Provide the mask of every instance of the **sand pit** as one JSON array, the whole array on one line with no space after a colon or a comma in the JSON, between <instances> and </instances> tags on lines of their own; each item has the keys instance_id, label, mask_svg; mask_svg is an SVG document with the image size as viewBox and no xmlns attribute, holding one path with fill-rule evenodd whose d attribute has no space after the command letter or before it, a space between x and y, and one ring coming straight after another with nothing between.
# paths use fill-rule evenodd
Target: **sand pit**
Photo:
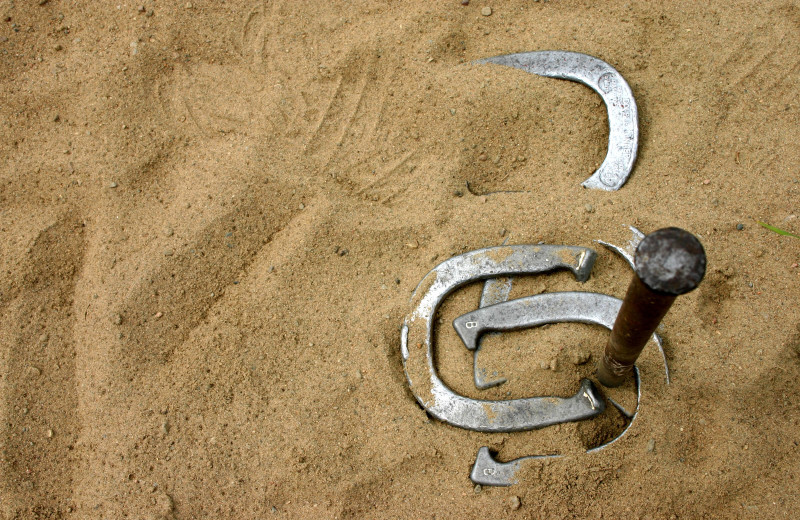
<instances>
[{"instance_id":1,"label":"sand pit","mask_svg":"<svg viewBox=\"0 0 800 520\"><path fill-rule=\"evenodd\" d=\"M800 377L800 240L761 228L757 220L799 234L800 10L791 2L588 3L575 1L299 2L145 0L141 3L2 0L0 9L0 518L104 518L792 518L798 509ZM430 269L453 254L500 244L546 243L593 247L599 254L592 279L581 285L566 271L522 280L514 295L586 289L622 297L631 273L623 261L592 241L627 242L631 224L647 232L670 225L698 234L708 252L708 275L698 290L679 299L664 321L663 333L673 381L666 387L652 351L642 359L646 387L640 415L623 440L597 454L582 453L620 425L613 417L518 434L479 434L430 420L414 401L402 370L399 330L414 288ZM473 397L503 398L552 393L571 396L602 351L607 331L586 325L563 324L491 338L486 362L509 369L509 384L482 393L472 386L472 364L448 321L476 305L481 286L468 286L441 307L439 369L449 386ZM585 86L471 61L506 53L550 49L584 52L610 63L628 80L640 111L639 159L627 184L616 193L581 188L606 155L609 125L601 98ZM468 474L479 446L489 446L501 459L560 452L568 456L528 466L515 487L475 489Z\"/></svg>"}]
</instances>

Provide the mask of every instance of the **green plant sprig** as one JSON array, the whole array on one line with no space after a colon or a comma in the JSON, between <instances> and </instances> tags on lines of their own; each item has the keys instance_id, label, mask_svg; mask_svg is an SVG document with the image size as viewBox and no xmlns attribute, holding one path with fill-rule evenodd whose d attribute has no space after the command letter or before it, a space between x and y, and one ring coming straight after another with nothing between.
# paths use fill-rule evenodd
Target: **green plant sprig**
<instances>
[{"instance_id":1,"label":"green plant sprig","mask_svg":"<svg viewBox=\"0 0 800 520\"><path fill-rule=\"evenodd\" d=\"M793 237L800 239L800 236L797 235L773 226L760 221L756 222L763 227L780 235Z\"/></svg>"}]
</instances>

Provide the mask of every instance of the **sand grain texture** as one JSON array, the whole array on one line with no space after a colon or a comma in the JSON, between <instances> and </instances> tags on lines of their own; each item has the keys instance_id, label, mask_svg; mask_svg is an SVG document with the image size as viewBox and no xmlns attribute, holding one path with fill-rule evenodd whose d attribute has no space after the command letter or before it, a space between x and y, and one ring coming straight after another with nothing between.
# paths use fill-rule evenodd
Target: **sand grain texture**
<instances>
[{"instance_id":1,"label":"sand grain texture","mask_svg":"<svg viewBox=\"0 0 800 520\"><path fill-rule=\"evenodd\" d=\"M141 4L1 1L0 9L0 518L523 518L790 518L800 507L796 493L800 436L799 241L758 227L758 219L799 234L800 9L792 2L594 3L576 1L430 2L146 1ZM477 434L428 420L407 388L399 354L399 328L415 286L433 266L451 255L503 242L594 246L593 238L625 244L629 223L647 231L675 225L700 235L709 256L709 274L699 290L679 299L663 324L674 384L666 387L653 351L641 361L646 383L642 412L624 440L593 456L582 452L621 426L618 416L520 434ZM568 323L490 340L486 362L509 370L510 383L483 395L471 386L471 355L461 346L448 321L478 304L479 288L459 291L442 307L438 357L442 376L454 388L473 396L571 394L603 350L604 330ZM580 188L606 153L607 123L601 99L584 86L470 61L503 53L550 49L576 50L607 60L630 82L640 110L640 157L627 185L613 194ZM621 260L600 248L594 276L583 286L563 272L518 283L513 295L583 289L623 296L631 272ZM475 490L467 477L475 454L485 444L503 459L538 453L568 452L564 459L528 465L517 487ZM569 363L579 349L593 355L587 365Z\"/></svg>"}]
</instances>

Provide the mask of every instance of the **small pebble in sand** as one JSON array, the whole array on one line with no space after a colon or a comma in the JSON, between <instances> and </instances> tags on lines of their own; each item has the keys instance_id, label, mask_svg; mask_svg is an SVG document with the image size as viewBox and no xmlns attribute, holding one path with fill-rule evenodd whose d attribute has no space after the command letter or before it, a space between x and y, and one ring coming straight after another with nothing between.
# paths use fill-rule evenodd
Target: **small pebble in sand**
<instances>
[{"instance_id":1,"label":"small pebble in sand","mask_svg":"<svg viewBox=\"0 0 800 520\"><path fill-rule=\"evenodd\" d=\"M492 13L493 12L491 7L487 6L486 6L481 9L481 14L484 16L490 16Z\"/></svg>"},{"instance_id":2,"label":"small pebble in sand","mask_svg":"<svg viewBox=\"0 0 800 520\"><path fill-rule=\"evenodd\" d=\"M123 321L123 317L119 314L115 314L113 317L113 323L116 325L121 325Z\"/></svg>"},{"instance_id":3,"label":"small pebble in sand","mask_svg":"<svg viewBox=\"0 0 800 520\"><path fill-rule=\"evenodd\" d=\"M540 364L540 368L544 370L550 369L549 368L549 363L546 361L541 361Z\"/></svg>"},{"instance_id":4,"label":"small pebble in sand","mask_svg":"<svg viewBox=\"0 0 800 520\"><path fill-rule=\"evenodd\" d=\"M736 225L736 229L740 231L744 229L744 225L741 223L740 223Z\"/></svg>"},{"instance_id":5,"label":"small pebble in sand","mask_svg":"<svg viewBox=\"0 0 800 520\"><path fill-rule=\"evenodd\" d=\"M475 485L474 490L475 493L480 493L482 489L482 488L480 484L476 484L478 485Z\"/></svg>"},{"instance_id":6,"label":"small pebble in sand","mask_svg":"<svg viewBox=\"0 0 800 520\"><path fill-rule=\"evenodd\" d=\"M174 233L174 231L171 227L167 227L164 231L164 235L167 237L171 237Z\"/></svg>"},{"instance_id":7,"label":"small pebble in sand","mask_svg":"<svg viewBox=\"0 0 800 520\"><path fill-rule=\"evenodd\" d=\"M558 360L555 358L553 358L550 362L550 370L554 371L554 372L558 370Z\"/></svg>"},{"instance_id":8,"label":"small pebble in sand","mask_svg":"<svg viewBox=\"0 0 800 520\"><path fill-rule=\"evenodd\" d=\"M48 438L52 438L54 435L54 433L52 429L48 429L46 433L46 434Z\"/></svg>"},{"instance_id":9,"label":"small pebble in sand","mask_svg":"<svg viewBox=\"0 0 800 520\"><path fill-rule=\"evenodd\" d=\"M587 213L593 213L594 211L594 207L590 204L588 203L584 206Z\"/></svg>"},{"instance_id":10,"label":"small pebble in sand","mask_svg":"<svg viewBox=\"0 0 800 520\"><path fill-rule=\"evenodd\" d=\"M110 188L117 188L118 186L118 184L117 183L112 181L109 185Z\"/></svg>"},{"instance_id":11,"label":"small pebble in sand","mask_svg":"<svg viewBox=\"0 0 800 520\"><path fill-rule=\"evenodd\" d=\"M521 499L517 496L513 496L508 499L508 502L509 506L512 510L516 510L520 509L521 505Z\"/></svg>"},{"instance_id":12,"label":"small pebble in sand","mask_svg":"<svg viewBox=\"0 0 800 520\"><path fill-rule=\"evenodd\" d=\"M471 0L461 0L461 2L460 2L462 6L468 6L470 1Z\"/></svg>"},{"instance_id":13,"label":"small pebble in sand","mask_svg":"<svg viewBox=\"0 0 800 520\"><path fill-rule=\"evenodd\" d=\"M164 251L164 256L171 257L169 256L173 256L174 252L173 250L169 250L169 249Z\"/></svg>"},{"instance_id":14,"label":"small pebble in sand","mask_svg":"<svg viewBox=\"0 0 800 520\"><path fill-rule=\"evenodd\" d=\"M647 451L652 453L654 451L655 447L655 441L654 439L650 439L648 442L646 447Z\"/></svg>"},{"instance_id":15,"label":"small pebble in sand","mask_svg":"<svg viewBox=\"0 0 800 520\"><path fill-rule=\"evenodd\" d=\"M581 365L587 362L591 358L591 353L586 351L579 351L573 353L571 357L571 362L575 365Z\"/></svg>"},{"instance_id":16,"label":"small pebble in sand","mask_svg":"<svg viewBox=\"0 0 800 520\"><path fill-rule=\"evenodd\" d=\"M25 373L26 377L30 379L36 378L40 376L41 372L38 368L33 366L30 366L26 368Z\"/></svg>"},{"instance_id":17,"label":"small pebble in sand","mask_svg":"<svg viewBox=\"0 0 800 520\"><path fill-rule=\"evenodd\" d=\"M159 311L160 312L158 312L153 316L157 319L162 317L163 315L163 313Z\"/></svg>"},{"instance_id":18,"label":"small pebble in sand","mask_svg":"<svg viewBox=\"0 0 800 520\"><path fill-rule=\"evenodd\" d=\"M453 195L456 197L463 197L463 192L460 190L454 190Z\"/></svg>"}]
</instances>

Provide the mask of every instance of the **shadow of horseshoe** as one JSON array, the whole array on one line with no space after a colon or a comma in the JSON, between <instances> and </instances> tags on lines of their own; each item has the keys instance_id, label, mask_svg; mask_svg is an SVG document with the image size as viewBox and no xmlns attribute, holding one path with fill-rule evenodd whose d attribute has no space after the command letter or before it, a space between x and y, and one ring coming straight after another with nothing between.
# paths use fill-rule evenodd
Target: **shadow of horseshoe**
<instances>
[{"instance_id":1,"label":"shadow of horseshoe","mask_svg":"<svg viewBox=\"0 0 800 520\"><path fill-rule=\"evenodd\" d=\"M587 188L616 191L624 185L631 173L638 152L638 118L637 107L630 87L621 74L607 63L597 58L584 54L566 51L537 51L523 53L511 54L477 60L477 64L490 63L517 68L539 76L570 80L584 84L600 95L607 109L609 124L609 135L608 152L601 166L582 185Z\"/></svg>"}]
</instances>

